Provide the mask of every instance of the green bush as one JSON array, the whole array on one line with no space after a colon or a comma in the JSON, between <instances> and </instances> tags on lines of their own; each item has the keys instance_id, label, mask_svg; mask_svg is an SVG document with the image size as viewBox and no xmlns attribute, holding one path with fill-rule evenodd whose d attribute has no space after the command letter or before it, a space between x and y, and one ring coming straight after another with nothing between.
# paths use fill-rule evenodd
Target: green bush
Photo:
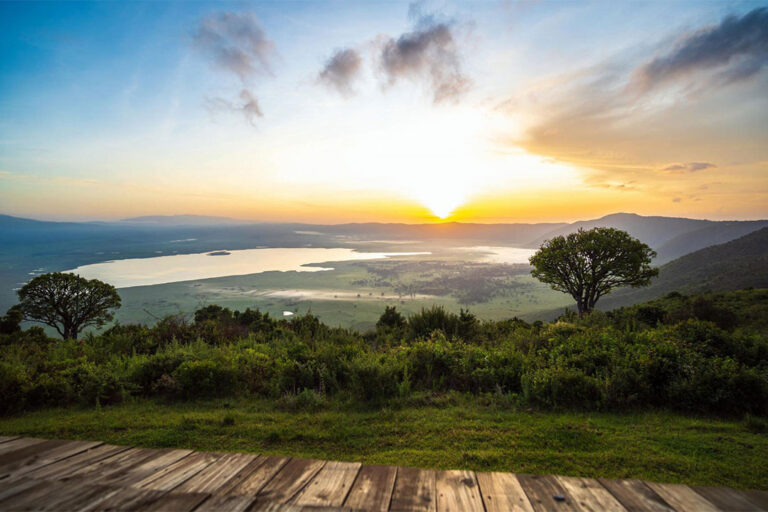
<instances>
[{"instance_id":1,"label":"green bush","mask_svg":"<svg viewBox=\"0 0 768 512\"><path fill-rule=\"evenodd\" d=\"M235 373L227 366L215 361L206 360L202 361L187 361L183 363L174 371L172 376L178 384L181 393L186 399L202 397L219 397L238 393Z\"/></svg>"}]
</instances>

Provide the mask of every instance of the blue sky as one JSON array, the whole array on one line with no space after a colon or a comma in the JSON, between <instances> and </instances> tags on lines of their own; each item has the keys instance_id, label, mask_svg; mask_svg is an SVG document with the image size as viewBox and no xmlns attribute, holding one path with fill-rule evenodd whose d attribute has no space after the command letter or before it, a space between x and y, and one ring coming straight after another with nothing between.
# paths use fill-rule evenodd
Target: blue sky
<instances>
[{"instance_id":1,"label":"blue sky","mask_svg":"<svg viewBox=\"0 0 768 512\"><path fill-rule=\"evenodd\" d=\"M768 217L768 125L765 32L747 16L763 16L760 2L331 2L0 2L0 198L4 213L43 218L80 219L115 218L144 214L196 213L268 220L424 220L438 217L477 221L571 219L628 209L642 213L721 218ZM756 42L748 49L716 46L729 18ZM224 64L219 52L244 49L249 69ZM703 33L706 54L684 61ZM329 66L342 50L348 50L349 68ZM227 40L214 44L199 35L208 31ZM248 35L239 39L235 30L246 27ZM331 69L335 83L321 78Z\"/></svg>"}]
</instances>

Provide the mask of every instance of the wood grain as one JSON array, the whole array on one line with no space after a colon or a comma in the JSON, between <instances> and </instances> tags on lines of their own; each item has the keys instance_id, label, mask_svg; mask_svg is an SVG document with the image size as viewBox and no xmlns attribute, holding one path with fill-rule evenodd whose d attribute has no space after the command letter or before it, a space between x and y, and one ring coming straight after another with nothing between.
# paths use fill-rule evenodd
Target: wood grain
<instances>
[{"instance_id":1,"label":"wood grain","mask_svg":"<svg viewBox=\"0 0 768 512\"><path fill-rule=\"evenodd\" d=\"M393 466L370 465L362 466L343 505L348 508L382 512L389 510L397 472L397 467Z\"/></svg>"}]
</instances>

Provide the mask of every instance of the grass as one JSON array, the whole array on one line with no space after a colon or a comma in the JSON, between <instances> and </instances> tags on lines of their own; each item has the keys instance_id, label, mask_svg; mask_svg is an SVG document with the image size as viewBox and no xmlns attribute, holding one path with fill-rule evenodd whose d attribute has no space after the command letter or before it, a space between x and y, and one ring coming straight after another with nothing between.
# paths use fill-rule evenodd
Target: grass
<instances>
[{"instance_id":1,"label":"grass","mask_svg":"<svg viewBox=\"0 0 768 512\"><path fill-rule=\"evenodd\" d=\"M326 404L317 412L290 411L278 403L263 400L207 401L170 405L146 400L98 409L50 409L0 420L0 434L91 440L156 448L180 447L200 450L237 451L362 462L370 464L393 464L440 469L457 468L490 471L620 478L638 478L663 482L768 489L768 439L763 418L749 418L743 421L695 417L665 412L650 412L619 414L518 411L491 403L482 405L475 398L455 397L426 397L392 408L362 410L336 403Z\"/></svg>"}]
</instances>

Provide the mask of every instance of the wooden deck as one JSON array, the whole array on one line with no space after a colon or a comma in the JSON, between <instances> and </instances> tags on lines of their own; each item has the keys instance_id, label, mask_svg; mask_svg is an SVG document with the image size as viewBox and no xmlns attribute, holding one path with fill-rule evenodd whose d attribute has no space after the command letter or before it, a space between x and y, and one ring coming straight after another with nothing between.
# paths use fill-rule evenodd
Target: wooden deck
<instances>
[{"instance_id":1,"label":"wooden deck","mask_svg":"<svg viewBox=\"0 0 768 512\"><path fill-rule=\"evenodd\" d=\"M388 511L611 511L739 511L768 510L768 492L653 483L639 480L620 480L486 473L460 470L438 471L392 466L366 466L358 463L326 461L250 454L197 452L182 449L168 450L144 449L93 442L49 440L19 437L0 437L0 511L27 510L86 511L127 510L172 511L251 511L360 510Z\"/></svg>"}]
</instances>

